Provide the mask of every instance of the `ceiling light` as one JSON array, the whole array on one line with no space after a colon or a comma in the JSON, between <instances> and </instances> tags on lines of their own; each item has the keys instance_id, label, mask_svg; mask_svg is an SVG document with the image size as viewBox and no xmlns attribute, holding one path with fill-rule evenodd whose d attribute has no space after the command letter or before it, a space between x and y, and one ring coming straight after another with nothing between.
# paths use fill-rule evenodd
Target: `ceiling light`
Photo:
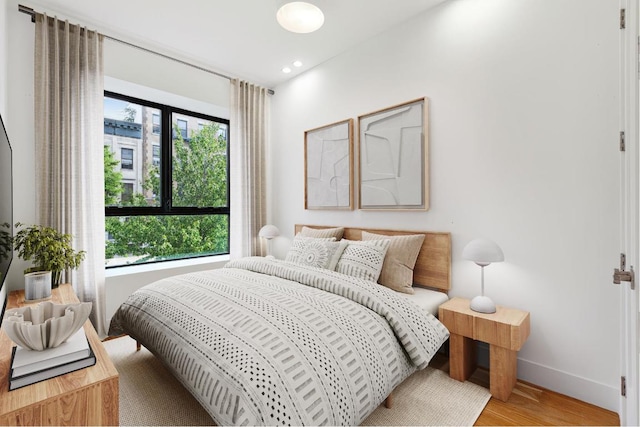
<instances>
[{"instance_id":1,"label":"ceiling light","mask_svg":"<svg viewBox=\"0 0 640 427\"><path fill-rule=\"evenodd\" d=\"M297 60L293 62L294 67L301 67L303 65L301 61Z\"/></svg>"},{"instance_id":2,"label":"ceiling light","mask_svg":"<svg viewBox=\"0 0 640 427\"><path fill-rule=\"evenodd\" d=\"M289 31L297 33L309 33L317 30L324 24L324 13L316 6L308 2L298 1L284 3L277 11L277 21L282 27Z\"/></svg>"},{"instance_id":3,"label":"ceiling light","mask_svg":"<svg viewBox=\"0 0 640 427\"><path fill-rule=\"evenodd\" d=\"M284 67L283 69L282 67L282 72L285 73L289 73L293 70L289 67Z\"/></svg>"}]
</instances>

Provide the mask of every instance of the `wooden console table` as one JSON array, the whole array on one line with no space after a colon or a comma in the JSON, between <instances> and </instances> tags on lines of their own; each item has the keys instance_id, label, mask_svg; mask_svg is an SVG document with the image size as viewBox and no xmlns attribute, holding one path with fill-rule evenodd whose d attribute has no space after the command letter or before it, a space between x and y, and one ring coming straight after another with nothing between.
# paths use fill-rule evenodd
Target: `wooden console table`
<instances>
[{"instance_id":1,"label":"wooden console table","mask_svg":"<svg viewBox=\"0 0 640 427\"><path fill-rule=\"evenodd\" d=\"M88 320L83 327L97 360L96 365L11 391L7 390L13 343L4 332L0 330L0 425L119 425L119 376L90 321ZM52 291L52 301L63 304L79 302L70 284L65 284ZM13 291L8 296L7 309L14 308L37 303L24 303L24 291Z\"/></svg>"}]
</instances>

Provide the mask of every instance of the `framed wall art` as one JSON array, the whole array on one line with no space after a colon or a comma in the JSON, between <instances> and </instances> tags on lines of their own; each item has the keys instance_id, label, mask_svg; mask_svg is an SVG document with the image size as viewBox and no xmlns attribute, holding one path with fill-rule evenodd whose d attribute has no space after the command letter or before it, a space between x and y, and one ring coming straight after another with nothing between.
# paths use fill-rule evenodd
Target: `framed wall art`
<instances>
[{"instance_id":1,"label":"framed wall art","mask_svg":"<svg viewBox=\"0 0 640 427\"><path fill-rule=\"evenodd\" d=\"M304 168L305 178L305 209L338 209L349 210L353 209L353 119L343 121L306 131L304 144L305 162Z\"/></svg>"},{"instance_id":2,"label":"framed wall art","mask_svg":"<svg viewBox=\"0 0 640 427\"><path fill-rule=\"evenodd\" d=\"M421 98L416 100L374 112L358 117L359 136L358 141L359 169L359 209L424 210L429 209L428 152L428 98Z\"/></svg>"}]
</instances>

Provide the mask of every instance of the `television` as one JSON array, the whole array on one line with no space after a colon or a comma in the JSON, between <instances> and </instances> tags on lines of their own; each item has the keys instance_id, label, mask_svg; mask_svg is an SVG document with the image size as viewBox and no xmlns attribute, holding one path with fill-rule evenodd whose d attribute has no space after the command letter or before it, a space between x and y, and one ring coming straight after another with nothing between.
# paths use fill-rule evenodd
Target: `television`
<instances>
[{"instance_id":1,"label":"television","mask_svg":"<svg viewBox=\"0 0 640 427\"><path fill-rule=\"evenodd\" d=\"M0 290L5 281L13 256L12 237L13 239L13 212L12 169L12 149L7 135L5 125L0 115Z\"/></svg>"}]
</instances>

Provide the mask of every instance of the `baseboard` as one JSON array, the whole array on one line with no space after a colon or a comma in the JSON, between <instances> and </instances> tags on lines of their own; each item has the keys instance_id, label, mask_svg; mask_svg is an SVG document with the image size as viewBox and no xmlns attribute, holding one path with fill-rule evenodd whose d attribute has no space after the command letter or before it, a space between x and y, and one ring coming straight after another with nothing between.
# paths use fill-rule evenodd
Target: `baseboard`
<instances>
[{"instance_id":1,"label":"baseboard","mask_svg":"<svg viewBox=\"0 0 640 427\"><path fill-rule=\"evenodd\" d=\"M618 413L620 402L620 392L617 388L588 379L533 362L518 358L518 378L528 382L548 389L612 411Z\"/></svg>"},{"instance_id":2,"label":"baseboard","mask_svg":"<svg viewBox=\"0 0 640 427\"><path fill-rule=\"evenodd\" d=\"M620 405L619 399L620 393L619 389L582 377L565 372L530 361L518 358L518 368L517 377L522 380L558 393L563 394L617 413ZM489 362L489 347L486 343L478 342L478 365L488 368Z\"/></svg>"}]
</instances>

